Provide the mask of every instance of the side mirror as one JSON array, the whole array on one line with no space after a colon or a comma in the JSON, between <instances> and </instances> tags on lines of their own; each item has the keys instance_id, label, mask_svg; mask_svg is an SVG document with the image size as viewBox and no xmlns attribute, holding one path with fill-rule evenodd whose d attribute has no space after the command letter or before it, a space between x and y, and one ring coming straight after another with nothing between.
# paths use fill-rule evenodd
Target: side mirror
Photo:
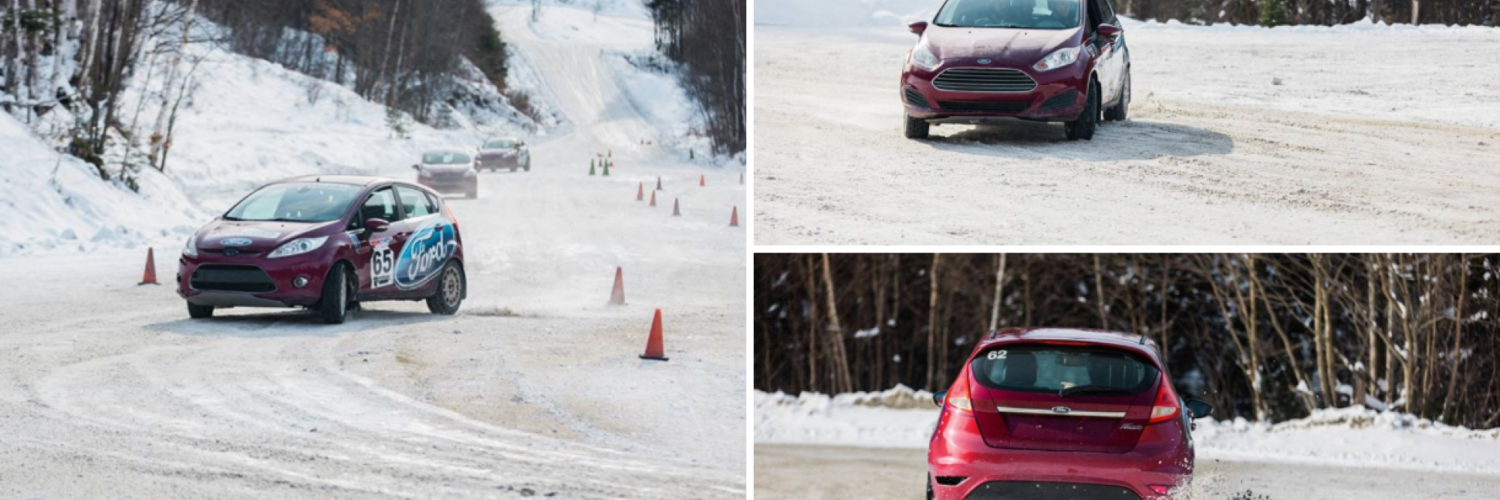
<instances>
[{"instance_id":1,"label":"side mirror","mask_svg":"<svg viewBox=\"0 0 1500 500\"><path fill-rule=\"evenodd\" d=\"M909 29L913 34L922 35L928 27L928 23L924 21L920 21L909 24Z\"/></svg>"},{"instance_id":2,"label":"side mirror","mask_svg":"<svg viewBox=\"0 0 1500 500\"><path fill-rule=\"evenodd\" d=\"M1209 403L1195 399L1188 399L1186 403L1189 413L1189 417L1192 419L1203 418L1211 415L1213 408Z\"/></svg>"},{"instance_id":3,"label":"side mirror","mask_svg":"<svg viewBox=\"0 0 1500 500\"><path fill-rule=\"evenodd\" d=\"M933 394L933 401L936 406L940 408L943 406L946 394L947 391L941 391Z\"/></svg>"},{"instance_id":4,"label":"side mirror","mask_svg":"<svg viewBox=\"0 0 1500 500\"><path fill-rule=\"evenodd\" d=\"M366 230L366 234L388 230L390 223L386 219L372 218L365 221L364 226Z\"/></svg>"},{"instance_id":5,"label":"side mirror","mask_svg":"<svg viewBox=\"0 0 1500 500\"><path fill-rule=\"evenodd\" d=\"M412 164L412 169L415 170L420 171L421 169L421 165L419 164L414 164L413 166Z\"/></svg>"},{"instance_id":6,"label":"side mirror","mask_svg":"<svg viewBox=\"0 0 1500 500\"><path fill-rule=\"evenodd\" d=\"M1100 24L1098 27L1098 34L1105 37L1111 38L1115 38L1123 33L1123 28L1116 24Z\"/></svg>"}]
</instances>

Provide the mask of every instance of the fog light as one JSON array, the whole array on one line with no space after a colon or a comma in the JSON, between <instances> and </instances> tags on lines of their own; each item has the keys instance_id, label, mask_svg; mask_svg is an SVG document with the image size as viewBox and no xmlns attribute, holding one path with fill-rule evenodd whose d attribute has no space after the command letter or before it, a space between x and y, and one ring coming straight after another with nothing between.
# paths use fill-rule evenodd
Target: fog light
<instances>
[{"instance_id":1,"label":"fog light","mask_svg":"<svg viewBox=\"0 0 1500 500\"><path fill-rule=\"evenodd\" d=\"M308 278L301 276L292 279L292 284L297 288L301 288L307 285L308 282Z\"/></svg>"},{"instance_id":2,"label":"fog light","mask_svg":"<svg viewBox=\"0 0 1500 500\"><path fill-rule=\"evenodd\" d=\"M1168 485L1148 485L1148 488L1156 494L1162 495L1169 494L1172 487Z\"/></svg>"}]
</instances>

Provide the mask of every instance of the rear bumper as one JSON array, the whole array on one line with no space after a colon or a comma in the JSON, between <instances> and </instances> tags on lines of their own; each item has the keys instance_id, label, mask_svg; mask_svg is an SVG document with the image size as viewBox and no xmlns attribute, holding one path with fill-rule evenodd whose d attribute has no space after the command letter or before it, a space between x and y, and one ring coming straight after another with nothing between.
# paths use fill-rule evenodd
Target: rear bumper
<instances>
[{"instance_id":1,"label":"rear bumper","mask_svg":"<svg viewBox=\"0 0 1500 500\"><path fill-rule=\"evenodd\" d=\"M1038 73L1028 68L1020 70L1036 81L1036 87L1029 92L1002 93L942 91L933 85L933 79L951 66L963 66L962 60L952 65L945 61L944 66L932 72L913 68L902 74L900 95L908 116L936 123L983 123L1009 119L1055 122L1075 121L1081 115L1087 94L1088 70L1083 62L1045 73Z\"/></svg>"},{"instance_id":2,"label":"rear bumper","mask_svg":"<svg viewBox=\"0 0 1500 500\"><path fill-rule=\"evenodd\" d=\"M988 446L982 439L971 415L945 412L943 419L952 421L940 423L930 445L928 460L935 500L1007 498L1003 493L1021 486L1055 492L1039 498L1071 499L1073 495L1087 493L1093 495L1114 493L1107 498L1167 500L1167 496L1153 493L1149 485L1185 486L1191 479L1193 452L1184 442L1170 438L1172 422L1148 426L1141 439L1142 443L1161 442L1162 446L1139 445L1131 452L1118 454L1001 449Z\"/></svg>"},{"instance_id":3,"label":"rear bumper","mask_svg":"<svg viewBox=\"0 0 1500 500\"><path fill-rule=\"evenodd\" d=\"M322 285L332 259L331 248L305 255L268 260L263 255L230 257L202 252L198 258L180 256L177 276L177 294L192 304L220 307L304 307L316 305L320 301ZM195 275L201 268L208 270L224 266L234 266L247 270L252 268L261 271L274 289L267 291L243 291L237 286L209 285L200 279L195 281ZM300 277L308 281L301 287L294 286L294 280Z\"/></svg>"}]
</instances>

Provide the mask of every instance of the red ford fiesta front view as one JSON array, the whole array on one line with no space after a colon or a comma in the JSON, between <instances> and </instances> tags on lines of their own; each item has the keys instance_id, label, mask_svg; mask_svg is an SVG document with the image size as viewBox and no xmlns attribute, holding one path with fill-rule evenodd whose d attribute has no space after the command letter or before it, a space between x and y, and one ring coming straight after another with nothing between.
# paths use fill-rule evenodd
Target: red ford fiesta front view
<instances>
[{"instance_id":1,"label":"red ford fiesta front view","mask_svg":"<svg viewBox=\"0 0 1500 500\"><path fill-rule=\"evenodd\" d=\"M1013 329L994 332L977 345L949 390L935 396L943 409L929 447L928 499L966 500L1041 498L1052 500L1134 499L1161 500L1190 481L1194 460L1189 413L1205 416L1212 410L1206 403L1179 399L1154 343L1135 335L1072 329Z\"/></svg>"}]
</instances>

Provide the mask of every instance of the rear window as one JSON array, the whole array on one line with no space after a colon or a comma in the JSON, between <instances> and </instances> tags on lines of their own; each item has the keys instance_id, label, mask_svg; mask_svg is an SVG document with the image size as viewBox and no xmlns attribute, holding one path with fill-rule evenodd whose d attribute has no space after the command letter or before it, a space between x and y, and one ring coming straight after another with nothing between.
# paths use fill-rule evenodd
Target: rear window
<instances>
[{"instance_id":1,"label":"rear window","mask_svg":"<svg viewBox=\"0 0 1500 500\"><path fill-rule=\"evenodd\" d=\"M1031 345L1021 344L1003 346L980 354L971 365L971 373L980 384L995 389L1022 392L1073 394L1135 394L1149 389L1155 381L1158 371L1153 365L1136 355L1115 350L1077 346Z\"/></svg>"}]
</instances>

